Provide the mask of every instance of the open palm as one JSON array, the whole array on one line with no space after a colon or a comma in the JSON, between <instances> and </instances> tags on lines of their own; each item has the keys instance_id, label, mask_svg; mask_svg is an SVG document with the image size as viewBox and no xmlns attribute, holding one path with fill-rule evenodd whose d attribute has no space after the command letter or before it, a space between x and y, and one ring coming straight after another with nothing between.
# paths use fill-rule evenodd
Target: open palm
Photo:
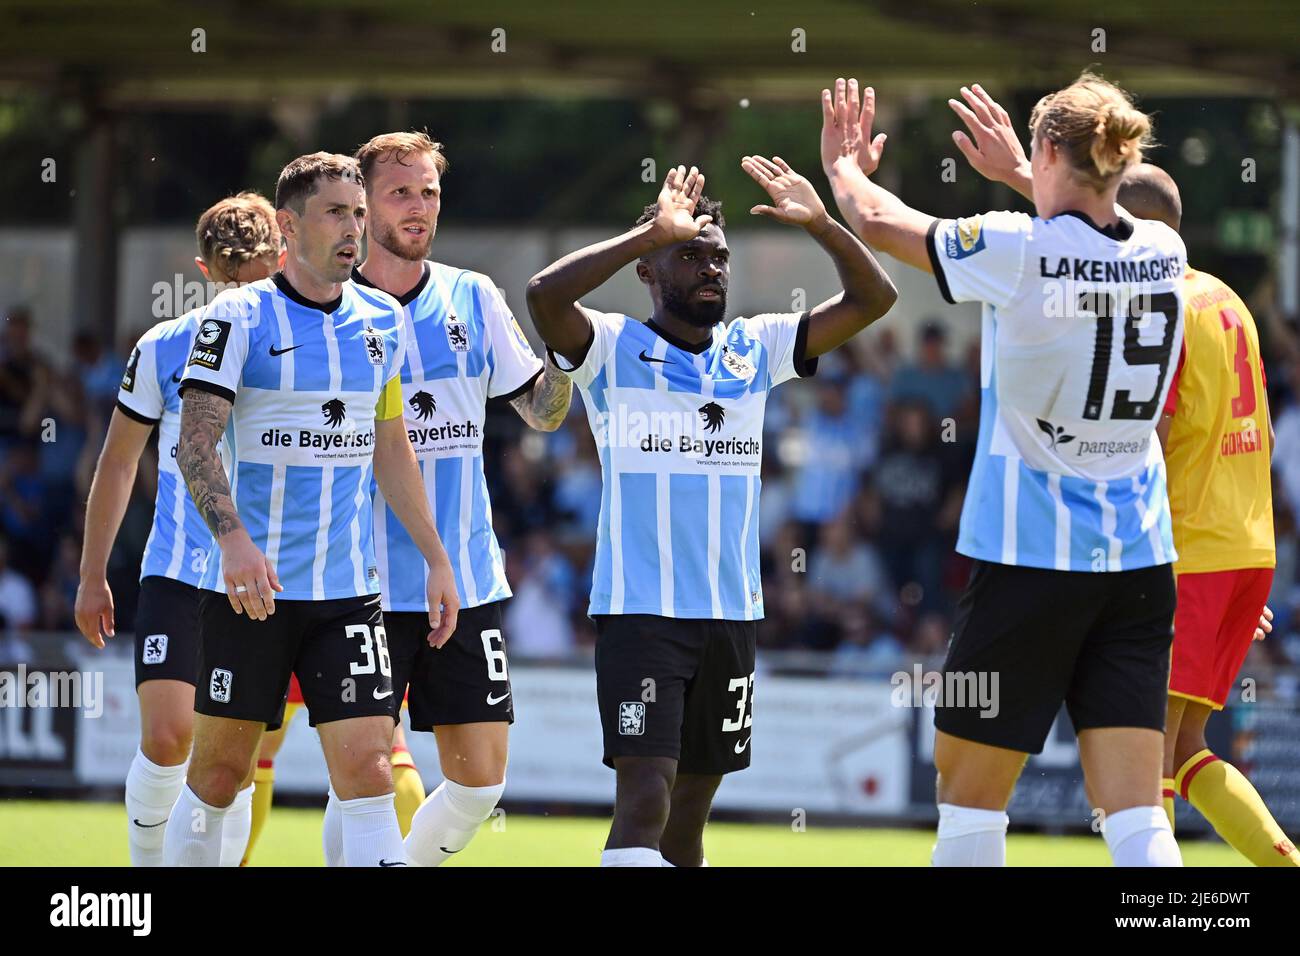
<instances>
[{"instance_id":1,"label":"open palm","mask_svg":"<svg viewBox=\"0 0 1300 956\"><path fill-rule=\"evenodd\" d=\"M822 90L823 124L821 138L821 156L824 172L829 176L835 163L842 158L852 160L868 177L876 171L887 139L886 133L872 135L875 116L875 95L873 87L867 87L859 93L858 80L838 78L833 91L829 89Z\"/></svg>"},{"instance_id":2,"label":"open palm","mask_svg":"<svg viewBox=\"0 0 1300 956\"><path fill-rule=\"evenodd\" d=\"M703 192L705 176L692 166L689 171L683 166L677 166L669 171L657 200L655 226L673 242L680 242L695 238L706 225L712 221L712 217L707 215L696 217L695 212L696 205Z\"/></svg>"},{"instance_id":3,"label":"open palm","mask_svg":"<svg viewBox=\"0 0 1300 956\"><path fill-rule=\"evenodd\" d=\"M752 207L751 213L762 215L788 224L805 225L825 215L825 207L809 181L795 171L780 157L769 159L759 156L747 156L742 159L742 167L767 193L771 200L772 205L759 205Z\"/></svg>"}]
</instances>

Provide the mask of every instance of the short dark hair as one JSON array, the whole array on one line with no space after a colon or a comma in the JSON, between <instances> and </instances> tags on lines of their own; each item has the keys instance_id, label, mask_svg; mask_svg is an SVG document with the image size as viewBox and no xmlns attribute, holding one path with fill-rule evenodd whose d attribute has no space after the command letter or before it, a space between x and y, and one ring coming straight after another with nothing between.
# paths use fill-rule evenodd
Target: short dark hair
<instances>
[{"instance_id":1,"label":"short dark hair","mask_svg":"<svg viewBox=\"0 0 1300 956\"><path fill-rule=\"evenodd\" d=\"M289 207L300 215L304 212L306 200L317 191L319 179L323 177L334 181L345 180L364 186L364 180L357 160L348 156L323 152L318 152L298 157L285 166L278 179L275 195L275 206L277 210Z\"/></svg>"},{"instance_id":2,"label":"short dark hair","mask_svg":"<svg viewBox=\"0 0 1300 956\"><path fill-rule=\"evenodd\" d=\"M1144 163L1127 168L1122 178L1116 202L1131 214L1141 219L1152 219L1160 221L1177 231L1180 227L1182 212L1181 197L1176 183L1166 171L1152 164Z\"/></svg>"},{"instance_id":3,"label":"short dark hair","mask_svg":"<svg viewBox=\"0 0 1300 956\"><path fill-rule=\"evenodd\" d=\"M725 229L725 219L722 212L722 203L702 194L696 204L695 216L708 215L712 217L712 224ZM634 225L641 225L653 221L657 213L657 202L646 205Z\"/></svg>"}]
</instances>

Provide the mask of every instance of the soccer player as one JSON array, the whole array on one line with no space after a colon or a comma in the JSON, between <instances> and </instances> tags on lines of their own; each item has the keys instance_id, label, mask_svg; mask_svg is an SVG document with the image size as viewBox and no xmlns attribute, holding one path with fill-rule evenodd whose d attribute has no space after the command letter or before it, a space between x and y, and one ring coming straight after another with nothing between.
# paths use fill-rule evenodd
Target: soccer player
<instances>
[{"instance_id":1,"label":"soccer player","mask_svg":"<svg viewBox=\"0 0 1300 956\"><path fill-rule=\"evenodd\" d=\"M1265 603L1275 568L1270 462L1274 441L1262 361L1254 320L1244 302L1220 279L1189 267L1185 276L1184 346L1158 430L1165 451L1178 560L1175 565L1178 597L1167 710L1164 772L1165 808L1172 824L1175 792L1198 809L1226 842L1257 866L1300 866L1300 855L1244 774L1209 750L1204 730L1211 713L1222 709L1254 639L1267 624ZM1145 164L1128 171L1117 198L1131 214L1180 228L1182 206L1177 186L1164 170Z\"/></svg>"},{"instance_id":2,"label":"soccer player","mask_svg":"<svg viewBox=\"0 0 1300 956\"><path fill-rule=\"evenodd\" d=\"M1164 224L1132 219L1115 208L1122 172L1139 161L1152 124L1121 90L1086 73L1073 84L1040 100L1031 118L1034 217L1006 211L946 221L913 210L871 180L884 144L883 133L873 138L874 92L842 79L823 95L823 161L841 211L868 244L934 275L946 300L982 302L982 400L977 452L962 514L958 550L975 560L971 580L961 600L945 667L945 686L990 672L999 676L1000 708L994 716L947 698L936 709L939 822L934 865L1002 865L1005 861L1006 807L1029 752L1039 752L1063 701L1076 728L1089 801L1104 813L1104 839L1117 866L1182 865L1160 794L1165 702L1175 598L1171 564L1175 556L1163 461L1155 432L1181 344L1185 249L1179 236Z\"/></svg>"},{"instance_id":3,"label":"soccer player","mask_svg":"<svg viewBox=\"0 0 1300 956\"><path fill-rule=\"evenodd\" d=\"M183 785L192 741L195 682L198 669L198 583L212 538L184 487L176 462L180 417L179 383L196 325L194 312L156 325L140 338L129 359L89 493L75 618L82 633L97 648L115 635L114 602L106 577L107 562L135 480L138 461L156 425L159 432L159 468L153 524L141 563L141 581L135 630L135 678L140 711L141 740L126 779L126 803L130 852L134 866L161 866L164 822ZM258 194L246 192L218 202L203 213L196 226L197 265L207 279L220 284L252 282L268 277L277 267L281 240L271 204ZM237 865L248 830L250 787L242 787L221 852L223 865Z\"/></svg>"},{"instance_id":4,"label":"soccer player","mask_svg":"<svg viewBox=\"0 0 1300 956\"><path fill-rule=\"evenodd\" d=\"M297 675L312 724L317 728L341 815L342 856L348 866L407 865L394 809L390 756L396 706L379 598L372 534L370 484L374 479L428 564L429 642L440 646L453 634L458 604L451 567L436 530L401 416L399 375L405 344L399 308L391 296L348 282L364 228L364 191L354 159L319 152L293 160L280 174L274 206L287 251L284 270L270 279L222 295L201 313L184 377L178 462L194 500L217 542L202 577L200 686L196 695L195 745L186 785L168 819L163 860L170 865L214 864L227 809L253 761L263 730L281 709L290 674ZM229 479L216 450L229 420L233 458Z\"/></svg>"},{"instance_id":5,"label":"soccer player","mask_svg":"<svg viewBox=\"0 0 1300 956\"><path fill-rule=\"evenodd\" d=\"M1203 730L1212 712L1221 709L1252 642L1271 630L1271 613L1264 604L1275 563L1269 464L1274 438L1255 323L1244 302L1221 281L1189 266L1185 275L1184 343L1157 432L1165 451L1173 531L1178 557L1174 566L1178 594L1164 748L1164 808L1173 826L1175 792L1195 805L1229 844L1259 866L1300 866L1300 856L1245 776L1209 751ZM1007 184L1032 200L1032 174L1006 112L978 85L961 91L965 103L951 101L970 134L958 134L957 143L983 176ZM1163 169L1145 163L1127 169L1116 197L1129 214L1180 229L1183 205L1176 184Z\"/></svg>"},{"instance_id":6,"label":"soccer player","mask_svg":"<svg viewBox=\"0 0 1300 956\"><path fill-rule=\"evenodd\" d=\"M408 693L412 729L435 733L443 780L415 814L405 845L411 862L434 867L462 850L494 809L504 789L509 725L514 719L503 625L503 603L511 594L494 528L481 454L487 401L509 403L530 427L553 432L568 414L572 385L568 376L538 360L493 281L488 276L428 260L440 210L441 179L448 165L441 146L422 132L397 132L374 137L355 153L364 179L371 225L367 258L353 274L356 283L390 292L400 302L407 344L401 379L406 428L417 456L440 535L451 554L461 606L456 635L442 649L432 650L424 640L427 599L422 585L426 565L410 536L392 520L381 488L374 501L376 549L396 695Z\"/></svg>"},{"instance_id":7,"label":"soccer player","mask_svg":"<svg viewBox=\"0 0 1300 956\"><path fill-rule=\"evenodd\" d=\"M814 373L817 357L846 341L889 310L896 298L895 287L864 246L829 216L811 184L781 160L746 156L741 167L767 192L772 204L753 207L750 212L803 228L831 256L845 291L805 312L724 319L731 267L721 205L703 195L704 177L695 167L671 169L656 200L626 233L568 255L533 277L527 290L530 312L557 365L564 362L582 393L602 463L603 488L589 612L596 622L597 695L604 736L604 762L616 770L616 803L602 866L703 866L703 830L722 775L750 765L756 622L764 614L758 549L759 479L765 399L777 384ZM632 261L654 304L649 321L583 307L579 301Z\"/></svg>"}]
</instances>

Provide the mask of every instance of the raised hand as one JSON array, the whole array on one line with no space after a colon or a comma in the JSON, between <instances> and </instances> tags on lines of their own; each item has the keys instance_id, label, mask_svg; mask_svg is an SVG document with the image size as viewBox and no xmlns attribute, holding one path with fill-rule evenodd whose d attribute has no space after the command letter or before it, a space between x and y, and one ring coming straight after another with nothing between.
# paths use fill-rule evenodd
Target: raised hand
<instances>
[{"instance_id":1,"label":"raised hand","mask_svg":"<svg viewBox=\"0 0 1300 956\"><path fill-rule=\"evenodd\" d=\"M772 201L772 205L757 205L751 208L751 214L761 215L789 224L806 226L823 221L827 215L824 205L809 181L795 171L779 157L744 156L741 163L742 167L768 194Z\"/></svg>"},{"instance_id":2,"label":"raised hand","mask_svg":"<svg viewBox=\"0 0 1300 956\"><path fill-rule=\"evenodd\" d=\"M839 160L852 161L866 175L872 175L878 166L887 138L883 133L872 136L875 113L875 95L873 87L866 87L860 97L857 79L838 78L833 92L826 88L822 92L823 124L821 138L821 155L824 171L829 178L832 169Z\"/></svg>"},{"instance_id":3,"label":"raised hand","mask_svg":"<svg viewBox=\"0 0 1300 956\"><path fill-rule=\"evenodd\" d=\"M669 171L657 200L657 209L654 226L668 243L683 242L696 237L712 219L709 215L695 216L696 205L703 192L705 177L694 165L687 171L686 167L679 165Z\"/></svg>"},{"instance_id":4,"label":"raised hand","mask_svg":"<svg viewBox=\"0 0 1300 956\"><path fill-rule=\"evenodd\" d=\"M1026 178L1030 177L1029 162L1007 113L978 83L969 88L963 86L960 90L964 103L954 99L948 100L948 104L963 122L969 132L954 131L952 135L954 142L973 168L988 179L1017 187Z\"/></svg>"}]
</instances>

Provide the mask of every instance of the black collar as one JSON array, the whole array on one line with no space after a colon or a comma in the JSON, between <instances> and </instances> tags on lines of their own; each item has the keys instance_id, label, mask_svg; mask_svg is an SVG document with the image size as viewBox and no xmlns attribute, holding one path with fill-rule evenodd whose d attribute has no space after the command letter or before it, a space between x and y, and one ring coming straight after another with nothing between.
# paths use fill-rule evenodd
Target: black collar
<instances>
[{"instance_id":1,"label":"black collar","mask_svg":"<svg viewBox=\"0 0 1300 956\"><path fill-rule=\"evenodd\" d=\"M1132 236L1134 229L1133 224L1122 217L1113 225L1103 227L1098 225L1085 213L1075 210L1067 210L1059 214L1071 216L1079 219L1104 236L1115 241L1126 241Z\"/></svg>"},{"instance_id":2,"label":"black collar","mask_svg":"<svg viewBox=\"0 0 1300 956\"><path fill-rule=\"evenodd\" d=\"M401 296L396 296L398 303L404 306L408 305L417 298L427 285L431 276L431 269L429 261L425 260L422 264L422 272L421 277L413 287ZM380 288L371 282L360 272L359 268L354 266L352 273L352 279L359 284L373 288Z\"/></svg>"},{"instance_id":3,"label":"black collar","mask_svg":"<svg viewBox=\"0 0 1300 956\"><path fill-rule=\"evenodd\" d=\"M702 354L710 348L713 342L712 331L709 338L699 343L692 343L680 338L665 330L651 318L647 320L645 324L660 337L675 347L694 354Z\"/></svg>"},{"instance_id":4,"label":"black collar","mask_svg":"<svg viewBox=\"0 0 1300 956\"><path fill-rule=\"evenodd\" d=\"M286 297L295 302L306 307L318 310L326 314L330 314L337 310L342 302L342 293L332 301L323 303L311 300L301 295L289 282L282 272L276 272L272 277L275 285Z\"/></svg>"}]
</instances>

